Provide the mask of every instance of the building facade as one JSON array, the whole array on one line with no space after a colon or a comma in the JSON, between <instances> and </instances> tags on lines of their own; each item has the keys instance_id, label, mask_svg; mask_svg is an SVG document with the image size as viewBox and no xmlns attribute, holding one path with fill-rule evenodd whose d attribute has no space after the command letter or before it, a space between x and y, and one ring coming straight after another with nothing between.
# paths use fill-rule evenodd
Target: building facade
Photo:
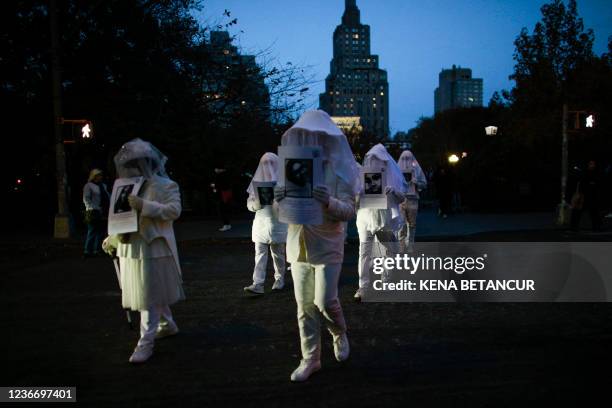
<instances>
[{"instance_id":1,"label":"building facade","mask_svg":"<svg viewBox=\"0 0 612 408\"><path fill-rule=\"evenodd\" d=\"M380 138L387 137L389 133L389 90L386 71L379 68L379 56L370 54L370 26L360 23L360 11L356 4L356 0L345 0L345 8L341 24L336 27L333 36L333 58L330 64L330 73L325 80L325 93L320 94L319 101L319 107L341 122L343 117L350 117L353 122L357 116L364 131L374 134Z\"/></svg>"},{"instance_id":2,"label":"building facade","mask_svg":"<svg viewBox=\"0 0 612 408\"><path fill-rule=\"evenodd\" d=\"M257 65L255 56L241 54L236 46L232 45L232 39L228 31L211 31L210 39L206 45L207 49L207 55L209 59L208 70L205 74L202 85L207 103L212 112L216 113L221 125L226 125L234 118L246 112L263 120L270 120L270 101L269 90L265 83L261 68Z\"/></svg>"},{"instance_id":3,"label":"building facade","mask_svg":"<svg viewBox=\"0 0 612 408\"><path fill-rule=\"evenodd\" d=\"M445 110L457 108L478 107L483 106L483 80L480 78L472 78L472 70L468 68L463 68L453 65L451 69L443 69L439 75L439 84L434 93L434 112L437 113Z\"/></svg>"}]
</instances>

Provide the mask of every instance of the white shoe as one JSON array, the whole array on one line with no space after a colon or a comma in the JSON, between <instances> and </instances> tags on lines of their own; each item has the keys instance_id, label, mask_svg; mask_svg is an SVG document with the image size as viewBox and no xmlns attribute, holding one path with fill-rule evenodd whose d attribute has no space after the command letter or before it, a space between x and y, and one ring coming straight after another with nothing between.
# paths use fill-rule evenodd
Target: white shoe
<instances>
[{"instance_id":1,"label":"white shoe","mask_svg":"<svg viewBox=\"0 0 612 408\"><path fill-rule=\"evenodd\" d=\"M135 348L133 353L129 359L129 363L138 364L146 362L153 354L153 344L148 346L138 346Z\"/></svg>"},{"instance_id":2,"label":"white shoe","mask_svg":"<svg viewBox=\"0 0 612 408\"><path fill-rule=\"evenodd\" d=\"M355 292L354 297L354 299L358 301L362 301L361 300L363 296L363 292L361 288L360 288Z\"/></svg>"},{"instance_id":3,"label":"white shoe","mask_svg":"<svg viewBox=\"0 0 612 408\"><path fill-rule=\"evenodd\" d=\"M321 366L320 360L306 360L302 359L299 366L292 373L290 378L292 382L301 382L305 381L316 371L320 370Z\"/></svg>"},{"instance_id":4,"label":"white shoe","mask_svg":"<svg viewBox=\"0 0 612 408\"><path fill-rule=\"evenodd\" d=\"M334 354L338 362L342 362L348 359L350 352L350 347L348 339L346 333L341 333L343 334L337 335L333 334L333 342Z\"/></svg>"},{"instance_id":5,"label":"white shoe","mask_svg":"<svg viewBox=\"0 0 612 408\"><path fill-rule=\"evenodd\" d=\"M179 333L179 330L175 323L172 325L168 324L166 325L159 325L157 330L156 332L155 339L160 339L168 337L173 336Z\"/></svg>"},{"instance_id":6,"label":"white shoe","mask_svg":"<svg viewBox=\"0 0 612 408\"><path fill-rule=\"evenodd\" d=\"M264 294L264 289L263 284L252 284L252 285L245 287L244 286L244 291L247 292L260 295Z\"/></svg>"},{"instance_id":7,"label":"white shoe","mask_svg":"<svg viewBox=\"0 0 612 408\"><path fill-rule=\"evenodd\" d=\"M275 280L275 281L272 287L272 291L279 291L283 289L285 285L284 283L284 279L282 278Z\"/></svg>"},{"instance_id":8,"label":"white shoe","mask_svg":"<svg viewBox=\"0 0 612 408\"><path fill-rule=\"evenodd\" d=\"M220 229L219 227L218 231L223 232L230 230L232 229L231 225L227 224L225 225L223 225Z\"/></svg>"}]
</instances>

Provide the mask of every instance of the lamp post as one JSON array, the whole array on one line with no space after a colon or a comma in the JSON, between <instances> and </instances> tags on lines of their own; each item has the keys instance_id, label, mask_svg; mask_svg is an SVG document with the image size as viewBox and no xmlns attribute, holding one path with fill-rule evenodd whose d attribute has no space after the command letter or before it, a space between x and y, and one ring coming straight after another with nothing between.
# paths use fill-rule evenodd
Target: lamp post
<instances>
[{"instance_id":1,"label":"lamp post","mask_svg":"<svg viewBox=\"0 0 612 408\"><path fill-rule=\"evenodd\" d=\"M51 46L51 70L52 88L54 137L56 169L57 197L58 207L54 222L54 238L70 238L70 218L67 199L66 159L62 134L62 111L61 88L60 41L58 22L56 0L49 0L49 15Z\"/></svg>"}]
</instances>

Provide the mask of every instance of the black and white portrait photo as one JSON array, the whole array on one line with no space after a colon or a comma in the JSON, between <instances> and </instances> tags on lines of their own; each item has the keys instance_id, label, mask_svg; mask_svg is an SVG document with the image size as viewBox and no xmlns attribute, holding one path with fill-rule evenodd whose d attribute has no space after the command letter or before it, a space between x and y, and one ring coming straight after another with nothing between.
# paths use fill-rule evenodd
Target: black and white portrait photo
<instances>
[{"instance_id":1,"label":"black and white portrait photo","mask_svg":"<svg viewBox=\"0 0 612 408\"><path fill-rule=\"evenodd\" d=\"M286 185L285 185L287 197L293 197L308 198L312 197L313 179L313 159L286 159L285 167L286 181Z\"/></svg>"},{"instance_id":2,"label":"black and white portrait photo","mask_svg":"<svg viewBox=\"0 0 612 408\"><path fill-rule=\"evenodd\" d=\"M257 187L257 191L259 199L260 204L262 207L267 205L271 205L273 204L274 196L274 191L273 187L265 186L259 186L261 187Z\"/></svg>"},{"instance_id":3,"label":"black and white portrait photo","mask_svg":"<svg viewBox=\"0 0 612 408\"><path fill-rule=\"evenodd\" d=\"M412 181L412 172L404 172L403 174L406 182L409 183Z\"/></svg>"},{"instance_id":4,"label":"black and white portrait photo","mask_svg":"<svg viewBox=\"0 0 612 408\"><path fill-rule=\"evenodd\" d=\"M382 177L382 173L364 173L364 186L365 194L383 194Z\"/></svg>"},{"instance_id":5,"label":"black and white portrait photo","mask_svg":"<svg viewBox=\"0 0 612 408\"><path fill-rule=\"evenodd\" d=\"M130 184L119 187L117 194L116 200L113 209L114 213L117 214L126 212L130 212L132 209L129 204L128 199L129 196L133 190L134 186L133 184Z\"/></svg>"}]
</instances>

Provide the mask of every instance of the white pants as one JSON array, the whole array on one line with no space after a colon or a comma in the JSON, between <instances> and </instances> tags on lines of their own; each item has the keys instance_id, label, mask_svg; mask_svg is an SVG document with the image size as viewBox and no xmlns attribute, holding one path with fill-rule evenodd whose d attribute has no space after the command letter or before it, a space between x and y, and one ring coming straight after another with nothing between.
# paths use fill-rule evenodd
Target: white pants
<instances>
[{"instance_id":1,"label":"white pants","mask_svg":"<svg viewBox=\"0 0 612 408\"><path fill-rule=\"evenodd\" d=\"M138 342L138 346L153 346L154 344L155 337L158 327L171 326L176 327L176 324L173 319L172 313L168 305L162 306L154 306L146 310L140 311L140 334L141 336Z\"/></svg>"},{"instance_id":2,"label":"white pants","mask_svg":"<svg viewBox=\"0 0 612 408\"><path fill-rule=\"evenodd\" d=\"M265 280L268 257L268 247L272 255L273 264L275 273L274 274L275 280L282 279L285 273L285 265L286 259L285 250L286 244L284 243L275 244L255 243L255 264L253 276L253 283L257 285L263 284Z\"/></svg>"},{"instance_id":3,"label":"white pants","mask_svg":"<svg viewBox=\"0 0 612 408\"><path fill-rule=\"evenodd\" d=\"M399 248L397 239L395 235L392 231L386 231L382 230L375 233L367 231L360 231L359 238L360 238L359 257L358 269L359 279L359 288L368 288L371 281L373 251L376 257L394 257L398 252ZM374 239L377 238L376 249Z\"/></svg>"},{"instance_id":4,"label":"white pants","mask_svg":"<svg viewBox=\"0 0 612 408\"><path fill-rule=\"evenodd\" d=\"M297 316L301 342L302 357L306 360L320 360L321 348L321 317L330 332L337 335L346 332L346 324L338 296L338 283L342 264L325 264L317 265L301 262L294 262L291 266L294 289L297 306Z\"/></svg>"}]
</instances>

